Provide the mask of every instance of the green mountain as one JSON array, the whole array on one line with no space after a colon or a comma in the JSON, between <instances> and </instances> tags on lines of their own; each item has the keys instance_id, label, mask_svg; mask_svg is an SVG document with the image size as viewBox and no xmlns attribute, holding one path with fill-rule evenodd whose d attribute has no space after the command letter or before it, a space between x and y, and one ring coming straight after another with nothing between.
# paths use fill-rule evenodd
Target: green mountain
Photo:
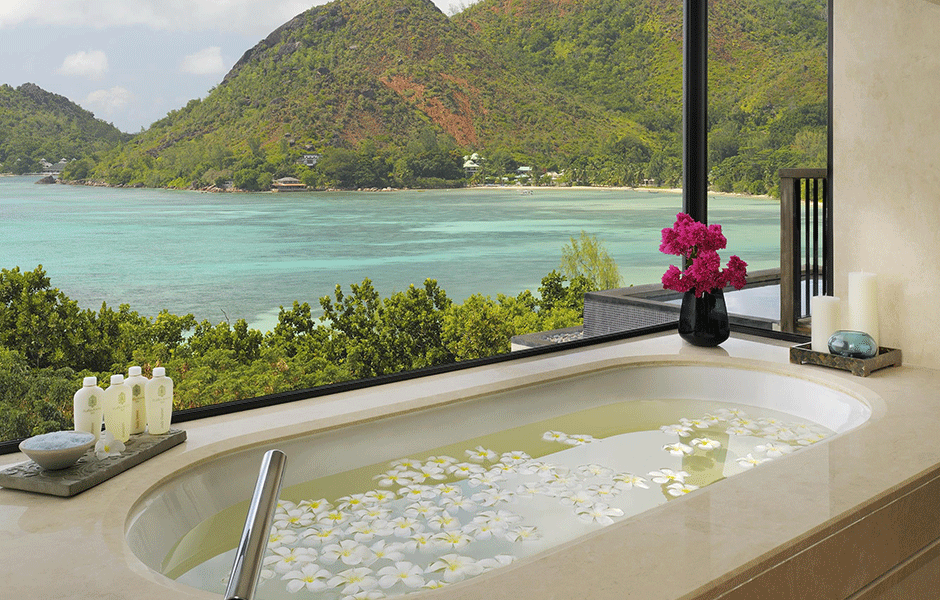
<instances>
[{"instance_id":1,"label":"green mountain","mask_svg":"<svg viewBox=\"0 0 940 600\"><path fill-rule=\"evenodd\" d=\"M273 178L291 175L317 186L443 185L462 181L462 155L478 151L485 159L479 178L513 172L518 165L534 166L535 172L563 171L568 182L632 185L650 177L675 186L681 177L681 4L665 0L484 0L449 19L427 0L338 0L297 15L247 52L205 99L191 101L98 162L84 162L66 174L76 179L92 178L118 184L198 188L231 180L242 189L265 189ZM712 0L710 144L713 184L720 189L763 194L775 185L777 168L825 162L825 0ZM316 154L320 162L312 168L297 164L304 154Z\"/></svg>"},{"instance_id":2,"label":"green mountain","mask_svg":"<svg viewBox=\"0 0 940 600\"><path fill-rule=\"evenodd\" d=\"M676 185L681 177L682 3L667 0L485 0L458 14L453 20L488 47L572 97L595 102L603 108L641 124L657 142L648 148L630 139L621 140L612 148L597 147L595 156L586 158L595 165L592 179L605 179L601 170L621 164L642 165L643 176ZM827 97L826 80L826 4L824 0L711 0L709 21L709 149L713 186L724 191L763 193L775 186L778 168L792 166L825 166Z\"/></svg>"},{"instance_id":3,"label":"green mountain","mask_svg":"<svg viewBox=\"0 0 940 600\"><path fill-rule=\"evenodd\" d=\"M47 92L32 83L26 83L17 88L0 84L0 172L10 172L19 174L41 170L39 160L44 159L54 164L62 158L75 159L112 148L131 137L110 124L95 118L93 114L61 96Z\"/></svg>"}]
</instances>

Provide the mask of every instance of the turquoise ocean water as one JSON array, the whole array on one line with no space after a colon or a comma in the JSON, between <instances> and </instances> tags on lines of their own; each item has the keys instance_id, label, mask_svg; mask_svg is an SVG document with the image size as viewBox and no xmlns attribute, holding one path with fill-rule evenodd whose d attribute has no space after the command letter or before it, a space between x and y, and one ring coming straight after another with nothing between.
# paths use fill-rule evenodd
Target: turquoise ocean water
<instances>
[{"instance_id":1,"label":"turquoise ocean water","mask_svg":"<svg viewBox=\"0 0 940 600\"><path fill-rule=\"evenodd\" d=\"M651 191L536 189L532 195L522 195L518 189L478 189L382 192L321 192L278 194L221 194L145 189L119 189L34 184L36 177L0 177L0 268L30 270L42 263L53 284L86 309L129 303L132 309L152 318L162 309L216 322L244 318L252 326L266 331L275 325L279 306L306 301L319 313L318 297L331 294L337 283L345 288L370 277L382 297L435 278L451 299L460 302L473 293L514 295L525 289L536 291L543 276L559 266L562 247L584 230L599 237L618 264L626 285L657 282L673 258L658 252L660 229L671 225L681 208L681 194ZM710 196L709 222L722 224L730 246L721 255L739 254L753 270L779 266L779 203L765 198Z\"/></svg>"}]
</instances>

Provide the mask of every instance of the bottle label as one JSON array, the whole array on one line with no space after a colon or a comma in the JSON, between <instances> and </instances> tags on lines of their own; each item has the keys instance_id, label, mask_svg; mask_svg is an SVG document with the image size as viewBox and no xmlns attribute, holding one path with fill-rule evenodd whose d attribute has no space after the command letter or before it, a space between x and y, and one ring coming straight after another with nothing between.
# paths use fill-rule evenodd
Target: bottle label
<instances>
[{"instance_id":1,"label":"bottle label","mask_svg":"<svg viewBox=\"0 0 940 600\"><path fill-rule=\"evenodd\" d=\"M125 392L121 392L118 396L118 404L120 405L124 405L126 401L126 394Z\"/></svg>"},{"instance_id":2,"label":"bottle label","mask_svg":"<svg viewBox=\"0 0 940 600\"><path fill-rule=\"evenodd\" d=\"M133 396L135 397L139 397L141 396L143 392L140 385L138 384L137 384L133 386Z\"/></svg>"},{"instance_id":3,"label":"bottle label","mask_svg":"<svg viewBox=\"0 0 940 600\"><path fill-rule=\"evenodd\" d=\"M158 395L162 397L163 396L165 396L166 392L165 386L164 385L160 385L158 389Z\"/></svg>"},{"instance_id":4,"label":"bottle label","mask_svg":"<svg viewBox=\"0 0 940 600\"><path fill-rule=\"evenodd\" d=\"M91 395L88 399L88 407L92 409L96 407L97 403L97 398L95 395Z\"/></svg>"}]
</instances>

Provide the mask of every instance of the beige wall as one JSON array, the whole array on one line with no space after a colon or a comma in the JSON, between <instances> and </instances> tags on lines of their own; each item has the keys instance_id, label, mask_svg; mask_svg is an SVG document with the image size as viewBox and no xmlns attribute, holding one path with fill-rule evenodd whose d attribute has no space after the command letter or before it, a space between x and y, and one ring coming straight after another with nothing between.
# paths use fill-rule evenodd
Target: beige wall
<instances>
[{"instance_id":1,"label":"beige wall","mask_svg":"<svg viewBox=\"0 0 940 600\"><path fill-rule=\"evenodd\" d=\"M834 132L833 164L835 283L835 294L845 298L848 272L862 270L878 273L881 345L903 349L904 364L940 367L940 163L940 0L834 0Z\"/></svg>"}]
</instances>

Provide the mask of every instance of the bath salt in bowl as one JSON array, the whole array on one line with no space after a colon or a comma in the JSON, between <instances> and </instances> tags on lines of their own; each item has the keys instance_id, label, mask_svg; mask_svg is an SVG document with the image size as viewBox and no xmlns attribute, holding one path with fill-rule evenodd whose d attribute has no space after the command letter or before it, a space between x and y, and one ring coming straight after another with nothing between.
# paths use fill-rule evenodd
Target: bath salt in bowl
<instances>
[{"instance_id":1,"label":"bath salt in bowl","mask_svg":"<svg viewBox=\"0 0 940 600\"><path fill-rule=\"evenodd\" d=\"M95 437L92 433L73 431L59 431L30 437L19 444L19 449L42 468L48 470L56 470L68 468L77 462L79 458L83 456L87 450L95 444Z\"/></svg>"}]
</instances>

